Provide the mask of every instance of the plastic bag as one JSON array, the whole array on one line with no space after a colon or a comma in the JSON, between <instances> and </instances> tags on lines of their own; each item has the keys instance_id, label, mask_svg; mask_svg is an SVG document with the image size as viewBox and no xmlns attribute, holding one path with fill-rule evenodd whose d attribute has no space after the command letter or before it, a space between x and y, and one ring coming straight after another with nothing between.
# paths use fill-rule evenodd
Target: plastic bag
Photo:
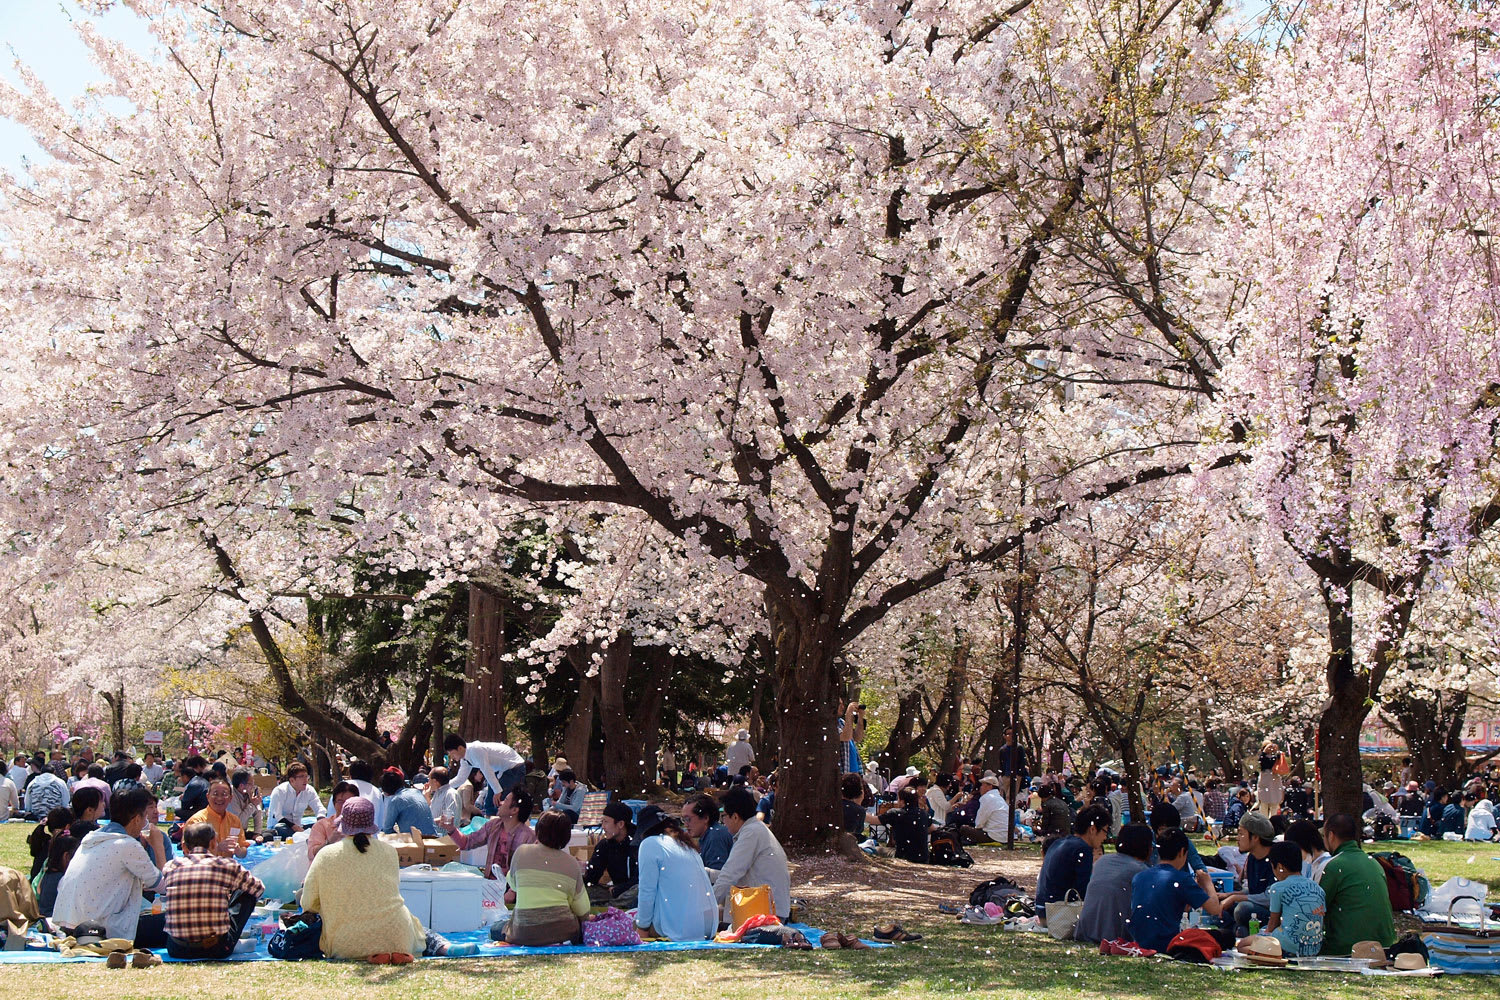
<instances>
[{"instance_id":1,"label":"plastic bag","mask_svg":"<svg viewBox=\"0 0 1500 1000\"><path fill-rule=\"evenodd\" d=\"M311 863L304 845L296 845L279 850L269 858L255 866L251 873L264 884L263 898L288 900L293 899L305 880Z\"/></svg>"}]
</instances>

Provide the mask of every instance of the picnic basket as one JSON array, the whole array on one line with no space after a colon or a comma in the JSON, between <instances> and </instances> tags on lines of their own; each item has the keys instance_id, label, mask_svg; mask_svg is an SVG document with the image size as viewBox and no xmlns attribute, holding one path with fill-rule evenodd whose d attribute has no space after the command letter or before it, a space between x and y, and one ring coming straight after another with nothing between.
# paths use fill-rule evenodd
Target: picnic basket
<instances>
[{"instance_id":1,"label":"picnic basket","mask_svg":"<svg viewBox=\"0 0 1500 1000\"><path fill-rule=\"evenodd\" d=\"M1490 927L1483 899L1477 896L1457 896L1449 901L1447 923L1430 925L1422 939L1429 952L1429 964L1446 972L1457 974L1500 975L1500 936ZM1475 900L1479 903L1480 925L1477 929L1462 926L1454 922L1453 905L1461 900Z\"/></svg>"}]
</instances>

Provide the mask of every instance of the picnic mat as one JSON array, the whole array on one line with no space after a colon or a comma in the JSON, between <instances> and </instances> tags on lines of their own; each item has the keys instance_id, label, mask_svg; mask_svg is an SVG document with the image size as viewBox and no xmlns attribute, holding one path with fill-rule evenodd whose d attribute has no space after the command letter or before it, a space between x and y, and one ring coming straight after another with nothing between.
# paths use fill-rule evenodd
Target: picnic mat
<instances>
[{"instance_id":1,"label":"picnic mat","mask_svg":"<svg viewBox=\"0 0 1500 1000\"><path fill-rule=\"evenodd\" d=\"M1379 976L1393 976L1423 978L1441 975L1444 970L1437 968L1427 968L1416 970L1397 970L1390 968L1371 968L1368 960L1345 957L1323 956L1295 958L1286 966L1270 966L1254 963L1236 951L1221 955L1211 963L1213 967L1226 971L1246 970L1299 973L1312 972L1335 972Z\"/></svg>"},{"instance_id":2,"label":"picnic mat","mask_svg":"<svg viewBox=\"0 0 1500 1000\"><path fill-rule=\"evenodd\" d=\"M708 941L672 942L655 941L632 946L600 947L565 945L546 947L496 947L491 945L488 928L476 931L441 935L452 944L474 943L481 946L477 955L469 958L514 958L545 955L600 955L642 952L663 952L730 949L774 950L780 946ZM42 947L40 939L32 938L37 945L22 951L0 951L0 964L62 964L102 962L103 957L83 956L64 957L59 952ZM267 953L264 941L259 941L255 951L230 956L226 962L280 961ZM800 931L815 947L824 932L807 925L793 923L785 926ZM157 953L167 963L204 960L181 960L168 957L163 949ZM892 947L889 942L866 941L874 948Z\"/></svg>"}]
</instances>

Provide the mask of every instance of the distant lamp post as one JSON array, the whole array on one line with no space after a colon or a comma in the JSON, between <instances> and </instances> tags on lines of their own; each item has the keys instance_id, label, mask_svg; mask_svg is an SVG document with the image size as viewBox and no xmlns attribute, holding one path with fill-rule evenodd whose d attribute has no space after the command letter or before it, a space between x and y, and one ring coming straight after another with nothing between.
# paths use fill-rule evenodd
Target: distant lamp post
<instances>
[{"instance_id":1,"label":"distant lamp post","mask_svg":"<svg viewBox=\"0 0 1500 1000\"><path fill-rule=\"evenodd\" d=\"M196 739L198 726L206 714L207 704L204 699L195 697L184 697L183 702L183 710L189 724L189 730L188 734L190 754L197 752Z\"/></svg>"}]
</instances>

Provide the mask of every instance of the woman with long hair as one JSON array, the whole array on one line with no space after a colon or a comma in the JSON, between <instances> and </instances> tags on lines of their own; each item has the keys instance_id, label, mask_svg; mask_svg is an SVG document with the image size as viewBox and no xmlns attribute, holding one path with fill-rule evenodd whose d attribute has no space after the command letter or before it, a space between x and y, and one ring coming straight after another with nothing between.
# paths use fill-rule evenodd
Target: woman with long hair
<instances>
[{"instance_id":1,"label":"woman with long hair","mask_svg":"<svg viewBox=\"0 0 1500 1000\"><path fill-rule=\"evenodd\" d=\"M674 941L704 940L713 936L717 928L719 913L712 886L699 854L696 842L681 829L680 820L649 804L640 811L637 821L641 839L638 856L639 879L636 924L645 932Z\"/></svg>"}]
</instances>

